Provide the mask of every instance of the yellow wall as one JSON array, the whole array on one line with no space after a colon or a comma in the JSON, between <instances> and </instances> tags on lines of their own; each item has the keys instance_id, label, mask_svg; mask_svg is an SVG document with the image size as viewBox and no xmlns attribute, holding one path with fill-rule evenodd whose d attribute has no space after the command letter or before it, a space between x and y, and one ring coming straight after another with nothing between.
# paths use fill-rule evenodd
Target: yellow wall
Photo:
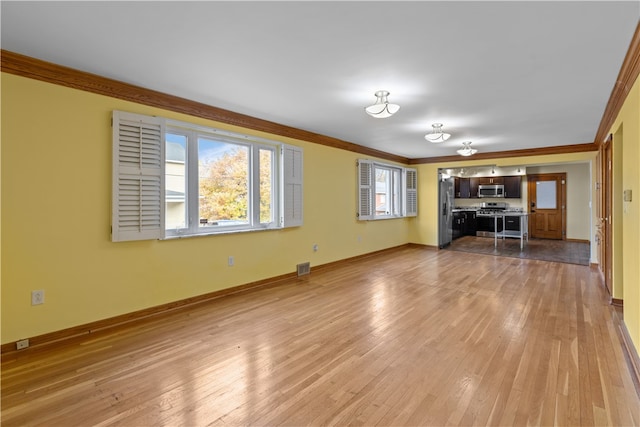
<instances>
[{"instance_id":1,"label":"yellow wall","mask_svg":"<svg viewBox=\"0 0 640 427\"><path fill-rule=\"evenodd\" d=\"M614 236L622 239L622 249L614 243L613 254L615 267L617 260L621 260L621 272L623 285L622 294L615 296L624 300L624 321L636 349L640 354L640 210L637 206L640 202L640 135L640 80L636 80L623 106L610 131L618 140L622 139L622 156L617 156L615 150L620 147L614 142L614 186L617 190L617 195L614 191L613 216L621 219L622 224L621 229L614 221ZM632 202L622 202L620 192L628 189L633 190ZM616 185L615 176L621 179L620 186ZM614 276L614 290L618 284Z\"/></svg>"},{"instance_id":2,"label":"yellow wall","mask_svg":"<svg viewBox=\"0 0 640 427\"><path fill-rule=\"evenodd\" d=\"M3 73L1 77L2 95L1 219L2 223L1 264L2 344L222 289L293 272L297 263L308 261L314 266L407 243L412 219L403 219L356 222L356 161L358 154L319 145L241 129L115 99ZM297 228L173 240L111 243L110 237L111 161L111 113L113 109L154 115L256 135L304 147L304 225ZM30 292L37 289L45 289L45 304L30 306ZM235 267L227 267L227 257L235 256ZM312 252L313 243L319 246L318 252Z\"/></svg>"},{"instance_id":3,"label":"yellow wall","mask_svg":"<svg viewBox=\"0 0 640 427\"><path fill-rule=\"evenodd\" d=\"M437 168L495 164L499 166L588 162L593 166L596 153L584 153L419 165L419 214L418 218L362 222L356 221L356 161L361 155L320 145L247 130L3 73L2 78L1 166L1 276L2 344L250 282L293 272L296 264L306 261L318 265L411 242L437 247ZM298 228L161 241L111 243L109 234L111 187L111 113L113 109L155 115L274 139L304 147L304 225ZM625 254L636 257L631 261L625 260L625 281L635 283L631 290L625 289L625 316L634 339L638 344L640 301L638 286L638 212L631 203L624 217L626 230L634 232L625 241ZM635 86L633 103L628 100L617 124L625 122L625 158L625 187L638 189L638 149L638 107L639 89ZM30 306L30 291L45 289L45 305ZM226 262L229 255L235 256L235 267L228 267ZM312 244L318 244L319 252L313 252Z\"/></svg>"}]
</instances>

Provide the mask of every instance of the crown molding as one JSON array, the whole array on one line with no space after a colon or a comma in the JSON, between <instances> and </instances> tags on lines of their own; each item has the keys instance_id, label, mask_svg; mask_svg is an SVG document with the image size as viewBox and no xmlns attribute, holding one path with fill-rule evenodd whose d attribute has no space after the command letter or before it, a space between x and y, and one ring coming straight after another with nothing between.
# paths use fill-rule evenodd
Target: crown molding
<instances>
[{"instance_id":1,"label":"crown molding","mask_svg":"<svg viewBox=\"0 0 640 427\"><path fill-rule=\"evenodd\" d=\"M409 164L428 164L450 162L456 162L468 160L475 160L494 159L520 157L544 155L563 154L585 152L598 151L598 145L594 143L587 143L583 144L578 144L537 148L513 150L497 152L480 153L467 157L457 155L436 157L410 159Z\"/></svg>"},{"instance_id":2,"label":"crown molding","mask_svg":"<svg viewBox=\"0 0 640 427\"><path fill-rule=\"evenodd\" d=\"M359 145L338 139L260 119L179 97L129 84L111 79L4 50L0 50L0 71L84 91L197 117L231 125L332 147L405 164L409 162L408 158Z\"/></svg>"},{"instance_id":3,"label":"crown molding","mask_svg":"<svg viewBox=\"0 0 640 427\"><path fill-rule=\"evenodd\" d=\"M598 146L602 145L605 141L632 87L640 74L640 21L639 21L623 62L610 96L597 131L594 140Z\"/></svg>"},{"instance_id":4,"label":"crown molding","mask_svg":"<svg viewBox=\"0 0 640 427\"><path fill-rule=\"evenodd\" d=\"M0 50L0 71L20 76L136 103L244 128L318 144L404 164L425 164L469 160L457 155L453 156L418 158L413 159L370 148L335 138L256 118L194 101L111 79L4 50ZM570 145L474 154L473 159L493 159L526 156L573 153L574 152L597 151L598 145L592 143ZM640 38L637 30L634 38L635 54L635 61L629 60L628 68L638 74L638 47Z\"/></svg>"}]
</instances>

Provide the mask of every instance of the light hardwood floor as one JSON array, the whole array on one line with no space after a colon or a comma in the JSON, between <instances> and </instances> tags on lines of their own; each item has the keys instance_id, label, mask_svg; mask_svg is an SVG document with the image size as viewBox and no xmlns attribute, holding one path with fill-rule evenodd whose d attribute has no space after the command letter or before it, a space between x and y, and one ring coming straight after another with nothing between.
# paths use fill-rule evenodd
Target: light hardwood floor
<instances>
[{"instance_id":1,"label":"light hardwood floor","mask_svg":"<svg viewBox=\"0 0 640 427\"><path fill-rule=\"evenodd\" d=\"M92 426L319 425L639 425L640 402L626 364L614 314L595 272L584 266L408 247L312 272L310 276L284 281L279 285L228 296L173 313L86 336L58 346L6 354L2 362L2 425Z\"/></svg>"}]
</instances>

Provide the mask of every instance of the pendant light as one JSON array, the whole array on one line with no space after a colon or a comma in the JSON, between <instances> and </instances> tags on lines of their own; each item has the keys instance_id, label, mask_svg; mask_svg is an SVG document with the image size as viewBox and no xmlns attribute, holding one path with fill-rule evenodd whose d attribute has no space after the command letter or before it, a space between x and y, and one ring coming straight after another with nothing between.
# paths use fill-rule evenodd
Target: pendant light
<instances>
[{"instance_id":1,"label":"pendant light","mask_svg":"<svg viewBox=\"0 0 640 427\"><path fill-rule=\"evenodd\" d=\"M366 113L373 117L378 118L387 118L391 116L397 112L400 108L400 106L396 104L390 104L387 98L390 93L384 90L380 90L375 92L376 100L375 104L369 106L365 108Z\"/></svg>"}]
</instances>

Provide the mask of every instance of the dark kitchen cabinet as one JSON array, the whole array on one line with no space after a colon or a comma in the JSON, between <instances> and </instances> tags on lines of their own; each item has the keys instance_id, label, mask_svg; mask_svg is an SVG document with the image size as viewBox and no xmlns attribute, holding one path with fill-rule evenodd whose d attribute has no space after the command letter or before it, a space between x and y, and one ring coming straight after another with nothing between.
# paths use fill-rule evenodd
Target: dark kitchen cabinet
<instances>
[{"instance_id":1,"label":"dark kitchen cabinet","mask_svg":"<svg viewBox=\"0 0 640 427\"><path fill-rule=\"evenodd\" d=\"M463 231L465 220L465 212L453 212L452 237L453 241L454 240L462 236L463 236Z\"/></svg>"},{"instance_id":2,"label":"dark kitchen cabinet","mask_svg":"<svg viewBox=\"0 0 640 427\"><path fill-rule=\"evenodd\" d=\"M500 184L504 185L505 198L521 198L521 176L501 176L497 177L485 177L469 178L469 198L478 198L478 189L479 185L485 185ZM463 185L461 182L456 189L456 194L458 194L458 187L462 193L463 189Z\"/></svg>"},{"instance_id":3,"label":"dark kitchen cabinet","mask_svg":"<svg viewBox=\"0 0 640 427\"><path fill-rule=\"evenodd\" d=\"M453 212L453 234L452 238L456 239L463 236L470 235L476 235L476 231L477 227L476 222L476 211L462 211L458 212Z\"/></svg>"},{"instance_id":4,"label":"dark kitchen cabinet","mask_svg":"<svg viewBox=\"0 0 640 427\"><path fill-rule=\"evenodd\" d=\"M464 178L454 177L454 198L471 198L470 187L470 178Z\"/></svg>"},{"instance_id":5,"label":"dark kitchen cabinet","mask_svg":"<svg viewBox=\"0 0 640 427\"><path fill-rule=\"evenodd\" d=\"M470 235L475 236L476 234L477 229L476 212L474 211L469 211L465 212L465 228L464 230L465 234L463 235Z\"/></svg>"},{"instance_id":6,"label":"dark kitchen cabinet","mask_svg":"<svg viewBox=\"0 0 640 427\"><path fill-rule=\"evenodd\" d=\"M480 186L479 178L470 178L470 198L478 198L479 184Z\"/></svg>"},{"instance_id":7,"label":"dark kitchen cabinet","mask_svg":"<svg viewBox=\"0 0 640 427\"><path fill-rule=\"evenodd\" d=\"M477 178L479 186L480 185L503 184L504 184L504 177L498 176L500 177L481 177Z\"/></svg>"},{"instance_id":8,"label":"dark kitchen cabinet","mask_svg":"<svg viewBox=\"0 0 640 427\"><path fill-rule=\"evenodd\" d=\"M504 198L521 198L521 176L503 176L504 184Z\"/></svg>"},{"instance_id":9,"label":"dark kitchen cabinet","mask_svg":"<svg viewBox=\"0 0 640 427\"><path fill-rule=\"evenodd\" d=\"M479 189L479 185L503 184L503 177L479 177L475 178L470 178L470 198L478 198Z\"/></svg>"}]
</instances>

